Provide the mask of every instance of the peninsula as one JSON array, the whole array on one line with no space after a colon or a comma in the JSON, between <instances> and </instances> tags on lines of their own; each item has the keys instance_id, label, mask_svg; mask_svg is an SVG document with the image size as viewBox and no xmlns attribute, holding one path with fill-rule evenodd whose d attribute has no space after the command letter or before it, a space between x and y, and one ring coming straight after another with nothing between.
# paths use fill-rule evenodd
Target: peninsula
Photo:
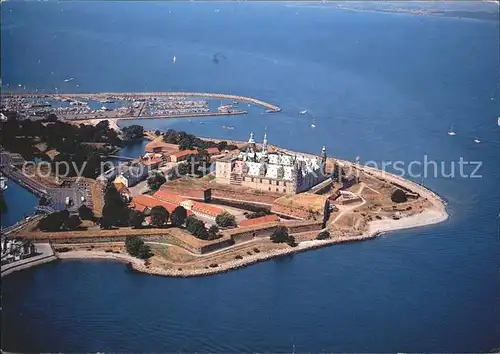
<instances>
[{"instance_id":1,"label":"peninsula","mask_svg":"<svg viewBox=\"0 0 500 354\"><path fill-rule=\"evenodd\" d=\"M129 263L135 270L150 274L184 277L216 274L273 258L340 243L372 239L384 232L438 223L448 218L443 200L425 187L386 172L329 156L326 145L319 146L316 154L288 150L271 144L266 132L261 132L262 140L251 133L247 141L227 141L197 137L184 132L168 131L144 132L140 126L128 127L119 137L103 122L91 128L83 125L73 127L52 117L27 124L18 115L16 123L11 120L3 127L13 130L10 135L28 145L23 151L2 151L1 168L3 174L41 196L39 213L13 227L2 230L6 238L32 244L49 250L45 260L76 258L108 258ZM23 152L37 148L43 150L43 161L52 167L62 154L75 163L79 151L59 152L51 159L48 148L75 149L74 144L69 145L49 135L64 129L80 147L91 137L99 136L100 142L91 144L94 149L111 145L120 145L124 135L143 136L151 141L146 145L144 154L96 175L96 166L86 170L87 176L60 177L49 172L42 175L21 173L25 162ZM19 131L26 132L26 127L35 132L42 132L40 136L20 137ZM86 159L100 161L108 155L101 150ZM104 93L101 97L112 100L119 97ZM18 146L9 139L10 147Z\"/></svg>"}]
</instances>

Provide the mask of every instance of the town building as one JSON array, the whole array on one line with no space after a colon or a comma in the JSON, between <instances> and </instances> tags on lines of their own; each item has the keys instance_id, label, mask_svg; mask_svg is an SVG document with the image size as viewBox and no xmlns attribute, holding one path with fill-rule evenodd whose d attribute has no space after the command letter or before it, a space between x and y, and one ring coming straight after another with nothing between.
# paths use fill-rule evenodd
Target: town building
<instances>
[{"instance_id":1,"label":"town building","mask_svg":"<svg viewBox=\"0 0 500 354\"><path fill-rule=\"evenodd\" d=\"M194 215L214 221L216 217L224 212L223 209L209 204L192 200L170 192L164 188L160 188L156 193L155 191L154 197L165 202L170 203L175 205L179 205L183 206L186 210L191 211Z\"/></svg>"},{"instance_id":2,"label":"town building","mask_svg":"<svg viewBox=\"0 0 500 354\"><path fill-rule=\"evenodd\" d=\"M142 194L134 197L131 202L130 206L136 210L144 213L148 215L153 207L158 206L163 206L170 214L174 211L177 206L176 204L166 202L156 197L148 195L142 195ZM192 214L191 210L187 210L187 214L188 216Z\"/></svg>"},{"instance_id":3,"label":"town building","mask_svg":"<svg viewBox=\"0 0 500 354\"><path fill-rule=\"evenodd\" d=\"M161 137L157 138L149 143L145 146L145 151L151 153L163 153L170 154L179 151L179 146L176 144L165 143Z\"/></svg>"},{"instance_id":4,"label":"town building","mask_svg":"<svg viewBox=\"0 0 500 354\"><path fill-rule=\"evenodd\" d=\"M194 215L198 217L214 221L217 216L224 213L224 209L205 203L193 200L187 198L171 192L161 187L153 196L147 195L138 195L133 198L130 207L142 212L148 214L154 206L164 206L171 214L177 206L181 206L185 208L188 215Z\"/></svg>"},{"instance_id":5,"label":"town building","mask_svg":"<svg viewBox=\"0 0 500 354\"><path fill-rule=\"evenodd\" d=\"M247 149L236 156L228 156L216 161L216 182L222 184L238 185L268 192L274 192L290 194L300 193L308 190L312 187L328 178L325 168L327 156L325 145L318 157L309 157L301 155L294 155L282 152L270 152L268 147L267 134L265 132L261 150L257 150L253 132L252 132L248 141Z\"/></svg>"},{"instance_id":6,"label":"town building","mask_svg":"<svg viewBox=\"0 0 500 354\"><path fill-rule=\"evenodd\" d=\"M127 200L128 200L131 198L131 194L127 187L122 183L120 182L113 182L114 185L117 191Z\"/></svg>"},{"instance_id":7,"label":"town building","mask_svg":"<svg viewBox=\"0 0 500 354\"><path fill-rule=\"evenodd\" d=\"M197 150L180 150L182 151L175 152L169 155L170 161L173 162L179 162L188 160L190 156L199 154Z\"/></svg>"},{"instance_id":8,"label":"town building","mask_svg":"<svg viewBox=\"0 0 500 354\"><path fill-rule=\"evenodd\" d=\"M127 169L121 173L115 178L114 183L122 183L125 187L129 188L135 185L144 180L148 177L149 173L149 169L145 166L141 164L137 165L131 166Z\"/></svg>"}]
</instances>

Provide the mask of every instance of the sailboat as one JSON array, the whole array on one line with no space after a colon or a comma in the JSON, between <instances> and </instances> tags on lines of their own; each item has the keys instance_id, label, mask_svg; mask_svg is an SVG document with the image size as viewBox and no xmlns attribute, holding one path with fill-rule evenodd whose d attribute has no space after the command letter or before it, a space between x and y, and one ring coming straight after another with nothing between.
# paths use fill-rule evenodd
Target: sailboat
<instances>
[{"instance_id":1,"label":"sailboat","mask_svg":"<svg viewBox=\"0 0 500 354\"><path fill-rule=\"evenodd\" d=\"M299 114L303 115L307 113L307 110L305 109L299 112L301 113Z\"/></svg>"},{"instance_id":2,"label":"sailboat","mask_svg":"<svg viewBox=\"0 0 500 354\"><path fill-rule=\"evenodd\" d=\"M451 125L449 131L448 130L448 135L453 136L457 135L456 134L453 129L453 125Z\"/></svg>"},{"instance_id":3,"label":"sailboat","mask_svg":"<svg viewBox=\"0 0 500 354\"><path fill-rule=\"evenodd\" d=\"M172 60L175 65L176 62L176 56L174 55Z\"/></svg>"},{"instance_id":4,"label":"sailboat","mask_svg":"<svg viewBox=\"0 0 500 354\"><path fill-rule=\"evenodd\" d=\"M316 126L314 117L310 126L313 128L317 127Z\"/></svg>"}]
</instances>

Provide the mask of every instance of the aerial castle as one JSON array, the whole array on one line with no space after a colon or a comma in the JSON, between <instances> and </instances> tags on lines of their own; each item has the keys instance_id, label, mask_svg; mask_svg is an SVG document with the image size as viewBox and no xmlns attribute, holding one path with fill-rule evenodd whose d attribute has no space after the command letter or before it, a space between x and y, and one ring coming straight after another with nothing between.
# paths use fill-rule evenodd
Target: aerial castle
<instances>
[{"instance_id":1,"label":"aerial castle","mask_svg":"<svg viewBox=\"0 0 500 354\"><path fill-rule=\"evenodd\" d=\"M255 189L267 192L276 192L290 194L294 194L306 191L312 187L328 178L325 171L326 159L326 147L323 145L321 155L317 157L309 157L286 154L281 152L277 153L269 153L268 148L267 134L265 132L261 150L257 151L256 145L253 132L252 132L248 141L248 145L246 151L242 151L237 157L229 157L216 161L216 182L222 184L238 185Z\"/></svg>"}]
</instances>

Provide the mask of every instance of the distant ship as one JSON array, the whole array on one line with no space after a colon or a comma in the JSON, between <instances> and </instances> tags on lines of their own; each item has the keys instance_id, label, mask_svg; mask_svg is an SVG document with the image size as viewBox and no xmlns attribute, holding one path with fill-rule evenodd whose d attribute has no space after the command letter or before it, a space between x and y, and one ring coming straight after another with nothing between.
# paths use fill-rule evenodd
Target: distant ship
<instances>
[{"instance_id":1,"label":"distant ship","mask_svg":"<svg viewBox=\"0 0 500 354\"><path fill-rule=\"evenodd\" d=\"M475 139L474 140L475 143L480 143L481 141L477 138Z\"/></svg>"},{"instance_id":2,"label":"distant ship","mask_svg":"<svg viewBox=\"0 0 500 354\"><path fill-rule=\"evenodd\" d=\"M8 188L7 183L7 178L6 178L2 176L0 178L0 191L3 191L7 189Z\"/></svg>"},{"instance_id":3,"label":"distant ship","mask_svg":"<svg viewBox=\"0 0 500 354\"><path fill-rule=\"evenodd\" d=\"M234 126L229 126L223 125L222 128L229 129L230 130L234 130L235 129Z\"/></svg>"},{"instance_id":4,"label":"distant ship","mask_svg":"<svg viewBox=\"0 0 500 354\"><path fill-rule=\"evenodd\" d=\"M192 123L192 120L190 119L187 121L190 123Z\"/></svg>"},{"instance_id":5,"label":"distant ship","mask_svg":"<svg viewBox=\"0 0 500 354\"><path fill-rule=\"evenodd\" d=\"M499 116L497 122L498 126L500 126L500 118Z\"/></svg>"},{"instance_id":6,"label":"distant ship","mask_svg":"<svg viewBox=\"0 0 500 354\"><path fill-rule=\"evenodd\" d=\"M71 78L64 79L64 82L69 82L75 79L74 77L69 77Z\"/></svg>"},{"instance_id":7,"label":"distant ship","mask_svg":"<svg viewBox=\"0 0 500 354\"><path fill-rule=\"evenodd\" d=\"M316 126L315 121L315 119L313 119L311 125L309 125L313 128L317 127Z\"/></svg>"},{"instance_id":8,"label":"distant ship","mask_svg":"<svg viewBox=\"0 0 500 354\"><path fill-rule=\"evenodd\" d=\"M174 55L172 60L175 65L176 62L176 56Z\"/></svg>"},{"instance_id":9,"label":"distant ship","mask_svg":"<svg viewBox=\"0 0 500 354\"><path fill-rule=\"evenodd\" d=\"M204 122L202 121L200 121L199 124L204 124Z\"/></svg>"},{"instance_id":10,"label":"distant ship","mask_svg":"<svg viewBox=\"0 0 500 354\"><path fill-rule=\"evenodd\" d=\"M449 131L448 130L448 135L453 136L457 135L456 134L453 129L453 125L451 125Z\"/></svg>"},{"instance_id":11,"label":"distant ship","mask_svg":"<svg viewBox=\"0 0 500 354\"><path fill-rule=\"evenodd\" d=\"M301 113L299 114L303 115L307 113L307 110L305 109L299 112Z\"/></svg>"}]
</instances>

